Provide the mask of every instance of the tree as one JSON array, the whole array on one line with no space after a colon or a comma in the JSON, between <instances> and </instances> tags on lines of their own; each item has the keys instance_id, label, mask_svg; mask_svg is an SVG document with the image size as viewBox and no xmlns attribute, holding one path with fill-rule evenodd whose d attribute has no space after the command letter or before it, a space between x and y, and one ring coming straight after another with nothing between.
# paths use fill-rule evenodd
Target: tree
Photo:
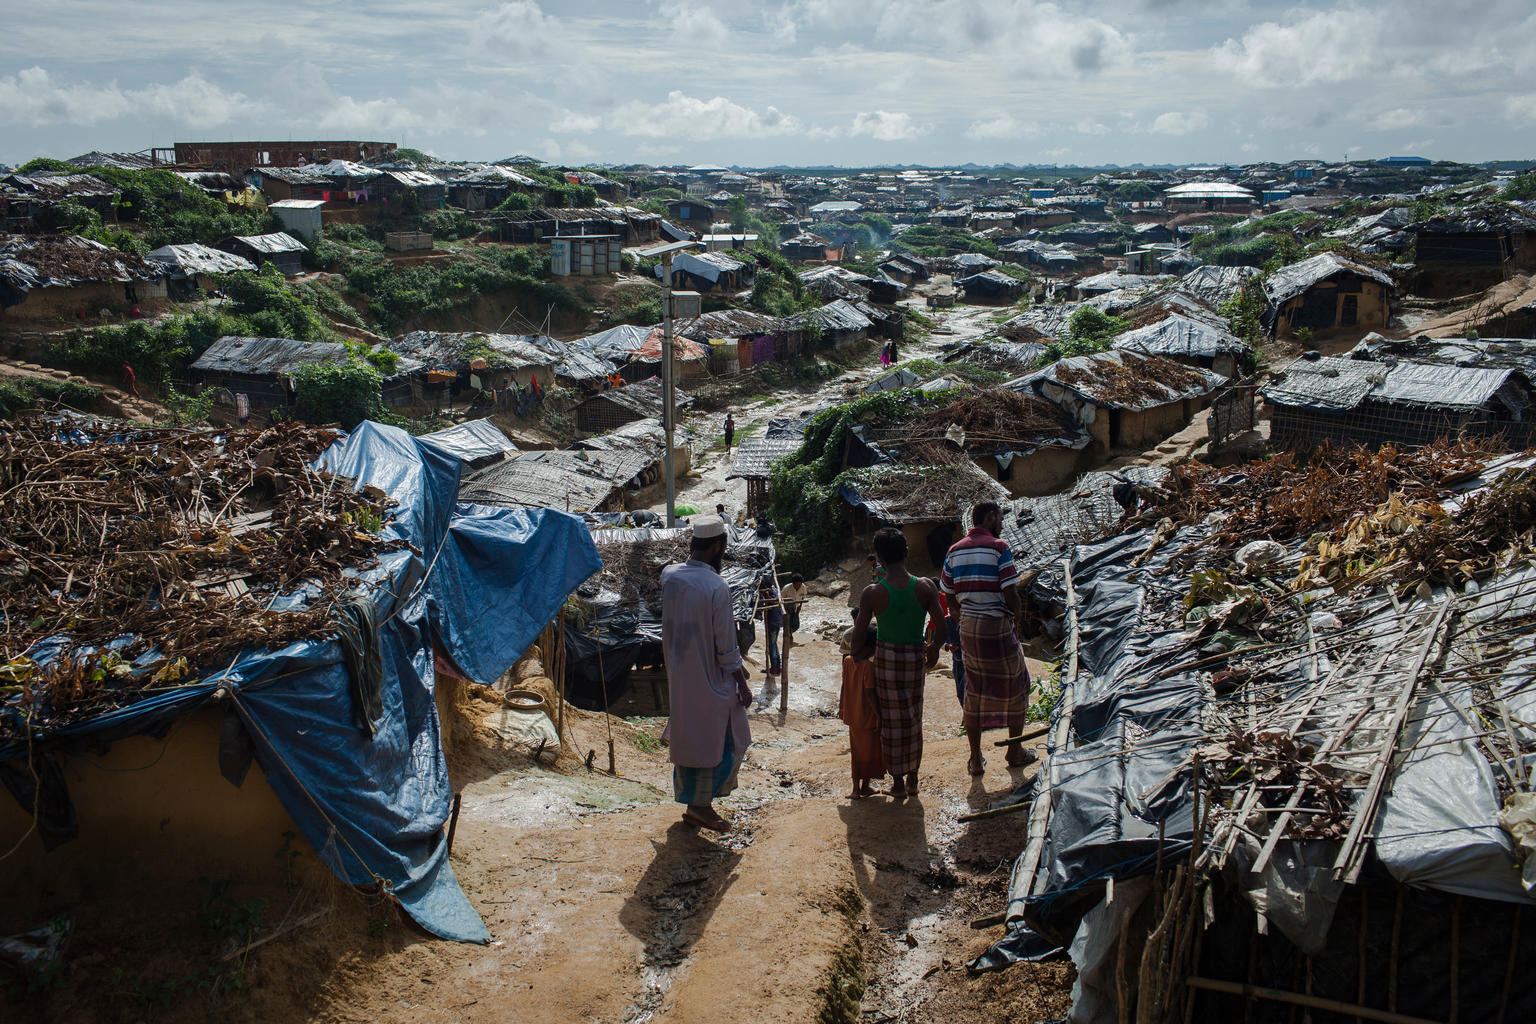
<instances>
[{"instance_id":1,"label":"tree","mask_svg":"<svg viewBox=\"0 0 1536 1024\"><path fill-rule=\"evenodd\" d=\"M727 206L730 216L731 230L739 232L745 230L749 211L747 200L744 195L737 195L732 198Z\"/></svg>"}]
</instances>

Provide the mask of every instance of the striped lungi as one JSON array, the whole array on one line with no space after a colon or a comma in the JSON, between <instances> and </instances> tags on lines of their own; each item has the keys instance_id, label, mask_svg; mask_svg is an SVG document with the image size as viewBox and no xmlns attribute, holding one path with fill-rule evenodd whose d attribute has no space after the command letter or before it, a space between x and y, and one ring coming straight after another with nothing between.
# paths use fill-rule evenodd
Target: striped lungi
<instances>
[{"instance_id":1,"label":"striped lungi","mask_svg":"<svg viewBox=\"0 0 1536 1024\"><path fill-rule=\"evenodd\" d=\"M690 806L706 806L715 799L730 794L737 787L740 759L735 754L731 730L727 724L721 762L717 766L700 768L674 765L674 798L676 802Z\"/></svg>"},{"instance_id":2,"label":"striped lungi","mask_svg":"<svg viewBox=\"0 0 1536 1024\"><path fill-rule=\"evenodd\" d=\"M964 722L967 728L1002 728L1008 726L1008 716L1022 716L1028 708L1029 678L1026 663L1010 616L961 615L960 636L965 672Z\"/></svg>"},{"instance_id":3,"label":"striped lungi","mask_svg":"<svg viewBox=\"0 0 1536 1024\"><path fill-rule=\"evenodd\" d=\"M887 772L896 779L919 770L923 746L922 723L925 656L923 644L901 645L878 641L874 658L875 690L880 719L881 747Z\"/></svg>"}]
</instances>

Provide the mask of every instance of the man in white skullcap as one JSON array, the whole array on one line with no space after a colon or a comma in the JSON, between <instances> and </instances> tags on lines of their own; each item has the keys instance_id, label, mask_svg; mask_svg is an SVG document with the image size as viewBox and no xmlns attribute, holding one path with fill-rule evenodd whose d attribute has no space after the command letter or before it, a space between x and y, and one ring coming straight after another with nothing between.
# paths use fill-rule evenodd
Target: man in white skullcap
<instances>
[{"instance_id":1,"label":"man in white skullcap","mask_svg":"<svg viewBox=\"0 0 1536 1024\"><path fill-rule=\"evenodd\" d=\"M724 833L732 827L713 810L712 801L732 792L751 736L745 709L753 700L738 647L730 588L719 574L727 541L726 526L718 516L699 516L693 518L689 561L669 566L662 571L663 649L669 685L671 717L664 734L674 766L674 799L685 805L684 822Z\"/></svg>"}]
</instances>

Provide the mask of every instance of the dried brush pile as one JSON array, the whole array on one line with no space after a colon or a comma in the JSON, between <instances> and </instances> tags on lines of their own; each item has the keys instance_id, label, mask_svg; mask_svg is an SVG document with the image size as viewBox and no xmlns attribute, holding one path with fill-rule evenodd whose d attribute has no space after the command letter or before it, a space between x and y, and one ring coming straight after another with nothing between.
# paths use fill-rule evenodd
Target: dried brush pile
<instances>
[{"instance_id":1,"label":"dried brush pile","mask_svg":"<svg viewBox=\"0 0 1536 1024\"><path fill-rule=\"evenodd\" d=\"M1170 396L1202 386L1206 380L1201 372L1170 358L1158 355L1147 356L1123 351L1120 361L1106 359L1094 360L1085 366L1059 365L1054 376L1062 383L1081 388L1104 400L1118 403L1161 402L1170 400Z\"/></svg>"},{"instance_id":2,"label":"dried brush pile","mask_svg":"<svg viewBox=\"0 0 1536 1024\"><path fill-rule=\"evenodd\" d=\"M1034 395L1027 395L1006 387L996 387L970 395L941 408L925 411L911 425L908 437L917 442L942 438L953 424L964 429L968 447L1071 436L1078 431L1070 417L1060 406Z\"/></svg>"},{"instance_id":3,"label":"dried brush pile","mask_svg":"<svg viewBox=\"0 0 1536 1024\"><path fill-rule=\"evenodd\" d=\"M0 430L0 671L0 741L40 734L223 669L244 649L276 647L332 634L332 607L360 586L350 572L373 567L379 554L402 546L379 535L391 503L381 490L355 491L351 482L311 468L312 461L339 436L334 430L295 423L242 431L68 426L32 419ZM309 594L303 607L289 611L269 609L272 599L303 589Z\"/></svg>"},{"instance_id":4,"label":"dried brush pile","mask_svg":"<svg viewBox=\"0 0 1536 1024\"><path fill-rule=\"evenodd\" d=\"M1375 510L1396 493L1411 502L1439 499L1454 485L1475 477L1492 450L1472 440L1442 440L1421 449L1406 450L1387 445L1376 451L1360 448L1341 450L1326 444L1312 451L1304 460L1289 452L1234 468L1218 468L1192 462L1175 467L1163 486L1173 498L1136 518L1138 522L1168 518L1177 526L1195 524L1218 510L1226 515L1215 538L1220 545L1238 545L1258 539L1285 540L1340 526L1354 516Z\"/></svg>"}]
</instances>

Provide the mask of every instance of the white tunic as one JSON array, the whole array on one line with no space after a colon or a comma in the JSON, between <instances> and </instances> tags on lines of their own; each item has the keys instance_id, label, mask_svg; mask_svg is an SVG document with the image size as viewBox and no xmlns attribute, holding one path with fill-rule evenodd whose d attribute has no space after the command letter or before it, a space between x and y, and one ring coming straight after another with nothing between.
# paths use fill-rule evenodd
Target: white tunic
<instances>
[{"instance_id":1,"label":"white tunic","mask_svg":"<svg viewBox=\"0 0 1536 1024\"><path fill-rule=\"evenodd\" d=\"M747 716L737 697L737 684L733 674L741 665L729 586L707 563L693 559L683 564L669 566L662 571L663 652L668 676L671 717L663 737L670 745L670 761L683 767L706 768L720 764L727 728L731 729L736 757L742 757L751 740Z\"/></svg>"}]
</instances>

